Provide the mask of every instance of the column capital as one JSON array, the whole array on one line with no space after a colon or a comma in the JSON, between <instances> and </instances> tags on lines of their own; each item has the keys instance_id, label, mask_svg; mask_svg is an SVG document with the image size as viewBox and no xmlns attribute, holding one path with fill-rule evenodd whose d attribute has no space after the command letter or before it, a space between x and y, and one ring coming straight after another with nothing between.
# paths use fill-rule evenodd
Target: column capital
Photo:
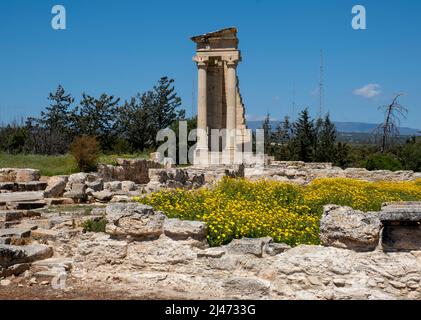
<instances>
[{"instance_id":1,"label":"column capital","mask_svg":"<svg viewBox=\"0 0 421 320\"><path fill-rule=\"evenodd\" d=\"M197 64L198 67L201 68L207 67L209 61L209 57L205 56L194 56L193 59Z\"/></svg>"},{"instance_id":2,"label":"column capital","mask_svg":"<svg viewBox=\"0 0 421 320\"><path fill-rule=\"evenodd\" d=\"M240 60L238 55L230 55L228 56L224 56L223 55L222 60L225 61L228 67L236 67Z\"/></svg>"}]
</instances>

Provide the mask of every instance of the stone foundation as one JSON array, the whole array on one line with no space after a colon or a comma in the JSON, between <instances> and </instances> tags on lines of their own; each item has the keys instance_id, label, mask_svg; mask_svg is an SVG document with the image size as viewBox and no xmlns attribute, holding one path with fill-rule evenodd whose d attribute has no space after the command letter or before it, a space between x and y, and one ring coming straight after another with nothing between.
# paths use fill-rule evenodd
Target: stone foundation
<instances>
[{"instance_id":1,"label":"stone foundation","mask_svg":"<svg viewBox=\"0 0 421 320\"><path fill-rule=\"evenodd\" d=\"M141 159L117 159L117 166L107 165L103 164L99 166L98 171L99 175L106 181L132 181L138 184L146 184L150 181L148 171L149 169L162 168L162 165L154 161L147 160Z\"/></svg>"}]
</instances>

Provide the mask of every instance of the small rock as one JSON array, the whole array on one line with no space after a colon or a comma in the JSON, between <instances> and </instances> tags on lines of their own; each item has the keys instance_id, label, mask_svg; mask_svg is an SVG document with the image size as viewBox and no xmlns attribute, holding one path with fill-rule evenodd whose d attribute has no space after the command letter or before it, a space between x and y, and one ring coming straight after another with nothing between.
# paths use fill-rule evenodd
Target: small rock
<instances>
[{"instance_id":1,"label":"small rock","mask_svg":"<svg viewBox=\"0 0 421 320\"><path fill-rule=\"evenodd\" d=\"M3 280L1 280L0 283L1 286L9 286L11 283L11 281L7 279Z\"/></svg>"},{"instance_id":2,"label":"small rock","mask_svg":"<svg viewBox=\"0 0 421 320\"><path fill-rule=\"evenodd\" d=\"M111 191L107 190L105 190L101 191L92 193L92 196L97 200L103 202L107 202L111 200L113 196L113 194Z\"/></svg>"},{"instance_id":3,"label":"small rock","mask_svg":"<svg viewBox=\"0 0 421 320\"><path fill-rule=\"evenodd\" d=\"M283 243L268 243L265 249L265 253L271 256L275 256L284 252L292 248L288 245Z\"/></svg>"},{"instance_id":4,"label":"small rock","mask_svg":"<svg viewBox=\"0 0 421 320\"><path fill-rule=\"evenodd\" d=\"M165 235L175 240L186 240L190 238L201 241L206 239L207 231L207 227L205 223L196 221L184 221L177 219L167 219L164 224L164 231Z\"/></svg>"},{"instance_id":5,"label":"small rock","mask_svg":"<svg viewBox=\"0 0 421 320\"><path fill-rule=\"evenodd\" d=\"M115 181L111 182L106 182L104 185L104 189L109 191L112 192L118 192L122 190L122 183L119 181Z\"/></svg>"},{"instance_id":6,"label":"small rock","mask_svg":"<svg viewBox=\"0 0 421 320\"><path fill-rule=\"evenodd\" d=\"M52 177L48 180L48 184L47 187L44 192L44 196L47 198L58 198L62 196L64 194L66 186L68 179L66 176L54 176L56 177Z\"/></svg>"},{"instance_id":7,"label":"small rock","mask_svg":"<svg viewBox=\"0 0 421 320\"><path fill-rule=\"evenodd\" d=\"M121 190L124 192L128 192L137 190L136 189L136 184L132 181L123 181L121 184Z\"/></svg>"},{"instance_id":8,"label":"small rock","mask_svg":"<svg viewBox=\"0 0 421 320\"><path fill-rule=\"evenodd\" d=\"M261 258L263 254L263 247L273 240L270 238L266 238L254 239L244 238L242 239L235 239L229 244L225 246L228 252L232 254L250 254L255 256Z\"/></svg>"}]
</instances>

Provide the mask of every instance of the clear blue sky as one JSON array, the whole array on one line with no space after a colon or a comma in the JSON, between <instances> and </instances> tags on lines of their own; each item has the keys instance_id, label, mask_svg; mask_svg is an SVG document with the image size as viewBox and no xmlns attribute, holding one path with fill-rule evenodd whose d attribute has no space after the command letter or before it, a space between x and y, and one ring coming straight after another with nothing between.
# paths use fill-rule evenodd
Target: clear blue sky
<instances>
[{"instance_id":1,"label":"clear blue sky","mask_svg":"<svg viewBox=\"0 0 421 320\"><path fill-rule=\"evenodd\" d=\"M291 114L293 82L295 83L297 109L309 106L314 115L318 109L319 53L323 47L325 58L325 77L326 105L335 121L379 122L382 118L376 107L389 101L395 92L405 92L405 96L401 101L410 111L409 118L401 124L421 129L421 1L407 0L367 0L363 1L337 0L230 0L191 1L79 0L0 0L0 121L5 122L22 116L37 115L48 103L46 97L60 83L79 100L82 91L96 96L104 92L126 99L137 93L151 88L161 76L166 75L175 79L177 90L183 100L184 107L191 115L192 83L197 74L193 61L194 45L188 37L230 26L238 27L243 60L238 69L241 81L241 89L249 119L257 119L269 111L275 119ZM356 31L351 28L351 7L356 4L364 4L367 10L367 31ZM67 10L67 31L56 31L51 28L51 7L56 4L63 4Z\"/></svg>"}]
</instances>

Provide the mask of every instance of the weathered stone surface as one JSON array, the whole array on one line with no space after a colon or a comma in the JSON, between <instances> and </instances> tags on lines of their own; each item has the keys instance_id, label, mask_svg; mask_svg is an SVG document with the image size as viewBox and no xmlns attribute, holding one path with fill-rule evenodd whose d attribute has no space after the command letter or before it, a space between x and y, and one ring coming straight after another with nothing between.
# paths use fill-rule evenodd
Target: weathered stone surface
<instances>
[{"instance_id":1,"label":"weathered stone surface","mask_svg":"<svg viewBox=\"0 0 421 320\"><path fill-rule=\"evenodd\" d=\"M36 200L34 201L25 201L13 202L8 205L8 208L16 210L29 210L42 208L46 205L46 201L42 200Z\"/></svg>"},{"instance_id":2,"label":"weathered stone surface","mask_svg":"<svg viewBox=\"0 0 421 320\"><path fill-rule=\"evenodd\" d=\"M160 168L162 167L158 162L141 159L117 159L118 166L104 165L99 165L98 170L99 174L103 177L105 181L132 181L138 184L146 184L150 181L149 177L148 170L154 168Z\"/></svg>"},{"instance_id":3,"label":"weathered stone surface","mask_svg":"<svg viewBox=\"0 0 421 320\"><path fill-rule=\"evenodd\" d=\"M24 247L25 252L27 257L25 262L34 262L34 261L46 259L52 257L53 253L53 248L45 245L32 244Z\"/></svg>"},{"instance_id":4,"label":"weathered stone surface","mask_svg":"<svg viewBox=\"0 0 421 320\"><path fill-rule=\"evenodd\" d=\"M11 168L0 168L0 182L10 182L14 183L16 181L17 169Z\"/></svg>"},{"instance_id":5,"label":"weathered stone surface","mask_svg":"<svg viewBox=\"0 0 421 320\"><path fill-rule=\"evenodd\" d=\"M88 182L86 183L87 187L88 188L92 189L94 192L98 192L102 190L103 190L104 184L103 180L101 179L99 179L92 182Z\"/></svg>"},{"instance_id":6,"label":"weathered stone surface","mask_svg":"<svg viewBox=\"0 0 421 320\"><path fill-rule=\"evenodd\" d=\"M16 178L15 182L20 183L24 183L34 181L39 181L41 176L39 170L31 169L18 169L16 173Z\"/></svg>"},{"instance_id":7,"label":"weathered stone surface","mask_svg":"<svg viewBox=\"0 0 421 320\"><path fill-rule=\"evenodd\" d=\"M44 192L44 196L47 198L57 198L62 197L65 191L66 185L68 181L68 177L66 176L57 176L49 178L47 187Z\"/></svg>"},{"instance_id":8,"label":"weathered stone surface","mask_svg":"<svg viewBox=\"0 0 421 320\"><path fill-rule=\"evenodd\" d=\"M2 219L3 217L6 222L13 221L18 221L25 218L29 218L40 217L40 213L35 211L15 210L3 210L5 211L0 211L0 216Z\"/></svg>"},{"instance_id":9,"label":"weathered stone surface","mask_svg":"<svg viewBox=\"0 0 421 320\"><path fill-rule=\"evenodd\" d=\"M15 183L13 182L0 182L0 190L9 191L16 191L15 188Z\"/></svg>"},{"instance_id":10,"label":"weathered stone surface","mask_svg":"<svg viewBox=\"0 0 421 320\"><path fill-rule=\"evenodd\" d=\"M136 189L136 183L132 181L122 181L121 184L121 189L123 192L127 192L127 193L131 191L135 191Z\"/></svg>"},{"instance_id":11,"label":"weathered stone surface","mask_svg":"<svg viewBox=\"0 0 421 320\"><path fill-rule=\"evenodd\" d=\"M382 206L382 210L380 214L380 219L384 226L382 236L382 246L385 251L410 251L421 250L421 202L396 202L394 203L387 203Z\"/></svg>"},{"instance_id":12,"label":"weathered stone surface","mask_svg":"<svg viewBox=\"0 0 421 320\"><path fill-rule=\"evenodd\" d=\"M260 258L263 256L263 250L265 245L266 245L273 240L270 238L264 238L254 239L245 238L241 239L235 239L229 244L224 247L231 254L248 254L253 255Z\"/></svg>"},{"instance_id":13,"label":"weathered stone surface","mask_svg":"<svg viewBox=\"0 0 421 320\"><path fill-rule=\"evenodd\" d=\"M163 232L163 226L166 216L160 212L154 212L152 207L147 206L136 203L112 203L107 206L106 211L106 218L109 222L106 227L106 232L111 235L119 237L122 236L130 236L134 238L152 238L159 237Z\"/></svg>"},{"instance_id":14,"label":"weathered stone surface","mask_svg":"<svg viewBox=\"0 0 421 320\"><path fill-rule=\"evenodd\" d=\"M323 245L359 251L366 251L375 250L379 244L381 224L377 213L366 213L354 210L348 207L343 207L332 205L324 207L324 213L320 225L320 238Z\"/></svg>"},{"instance_id":15,"label":"weathered stone surface","mask_svg":"<svg viewBox=\"0 0 421 320\"><path fill-rule=\"evenodd\" d=\"M15 192L11 193L1 193L0 196L0 202L10 203L13 202L29 202L41 200L44 198L43 192Z\"/></svg>"},{"instance_id":16,"label":"weathered stone surface","mask_svg":"<svg viewBox=\"0 0 421 320\"><path fill-rule=\"evenodd\" d=\"M11 238L9 237L1 237L0 240L0 245L7 245L11 244Z\"/></svg>"},{"instance_id":17,"label":"weathered stone surface","mask_svg":"<svg viewBox=\"0 0 421 320\"><path fill-rule=\"evenodd\" d=\"M26 271L30 269L30 264L26 263L21 263L23 264L16 264L4 269L1 271L0 272L0 277L4 277L6 278L12 276L12 275L17 276L18 276Z\"/></svg>"},{"instance_id":18,"label":"weathered stone surface","mask_svg":"<svg viewBox=\"0 0 421 320\"><path fill-rule=\"evenodd\" d=\"M392 203L387 203L383 205L380 215L380 220L383 222L421 222L421 202L396 202Z\"/></svg>"},{"instance_id":19,"label":"weathered stone surface","mask_svg":"<svg viewBox=\"0 0 421 320\"><path fill-rule=\"evenodd\" d=\"M207 227L205 223L196 221L184 221L177 219L166 219L164 225L164 231L165 235L175 240L186 240L190 238L200 241L205 240L207 235Z\"/></svg>"},{"instance_id":20,"label":"weathered stone surface","mask_svg":"<svg viewBox=\"0 0 421 320\"><path fill-rule=\"evenodd\" d=\"M32 265L36 267L56 268L62 268L68 271L69 270L71 269L74 261L70 258L50 258L43 260L34 262Z\"/></svg>"},{"instance_id":21,"label":"weathered stone surface","mask_svg":"<svg viewBox=\"0 0 421 320\"><path fill-rule=\"evenodd\" d=\"M16 188L15 186L16 191L21 192L39 191L43 191L47 188L47 184L46 182L36 181L29 181L31 182L16 183Z\"/></svg>"},{"instance_id":22,"label":"weathered stone surface","mask_svg":"<svg viewBox=\"0 0 421 320\"><path fill-rule=\"evenodd\" d=\"M114 181L110 182L106 182L104 185L104 189L109 191L112 192L117 192L122 190L122 182L118 181Z\"/></svg>"},{"instance_id":23,"label":"weathered stone surface","mask_svg":"<svg viewBox=\"0 0 421 320\"><path fill-rule=\"evenodd\" d=\"M71 190L63 194L65 198L70 198L76 200L84 200L86 197L86 185L83 183L73 183L72 186Z\"/></svg>"},{"instance_id":24,"label":"weathered stone surface","mask_svg":"<svg viewBox=\"0 0 421 320\"><path fill-rule=\"evenodd\" d=\"M275 256L284 252L292 248L288 245L283 243L275 243L271 242L273 243L268 243L265 248L265 253L271 256Z\"/></svg>"},{"instance_id":25,"label":"weathered stone surface","mask_svg":"<svg viewBox=\"0 0 421 320\"><path fill-rule=\"evenodd\" d=\"M46 259L52 256L53 252L52 248L47 246L34 244L33 245L21 246L4 245L0 245L0 266L7 267L12 265L26 263L30 263L39 260Z\"/></svg>"},{"instance_id":26,"label":"weathered stone surface","mask_svg":"<svg viewBox=\"0 0 421 320\"><path fill-rule=\"evenodd\" d=\"M0 266L5 267L7 267L11 265L20 263L24 262L24 260L26 256L25 251L20 247L8 245L0 245Z\"/></svg>"},{"instance_id":27,"label":"weathered stone surface","mask_svg":"<svg viewBox=\"0 0 421 320\"><path fill-rule=\"evenodd\" d=\"M69 198L49 198L45 200L48 206L66 205L71 205L75 203L73 199Z\"/></svg>"},{"instance_id":28,"label":"weathered stone surface","mask_svg":"<svg viewBox=\"0 0 421 320\"><path fill-rule=\"evenodd\" d=\"M114 195L110 201L112 203L122 203L133 202L132 197L121 195Z\"/></svg>"},{"instance_id":29,"label":"weathered stone surface","mask_svg":"<svg viewBox=\"0 0 421 320\"><path fill-rule=\"evenodd\" d=\"M37 240L56 240L59 234L59 232L52 230L37 228L31 232L31 235L32 239Z\"/></svg>"},{"instance_id":30,"label":"weathered stone surface","mask_svg":"<svg viewBox=\"0 0 421 320\"><path fill-rule=\"evenodd\" d=\"M26 238L30 237L31 233L31 229L23 228L9 228L11 229L6 229L0 230L0 238L6 237L21 238Z\"/></svg>"},{"instance_id":31,"label":"weathered stone surface","mask_svg":"<svg viewBox=\"0 0 421 320\"><path fill-rule=\"evenodd\" d=\"M96 235L91 239L89 239L80 243L77 250L76 261L85 261L87 258L94 265L100 265L106 263L111 263L125 258L127 254L127 243L123 241L118 241L110 239L110 235L102 235L98 234L100 235Z\"/></svg>"},{"instance_id":32,"label":"weathered stone surface","mask_svg":"<svg viewBox=\"0 0 421 320\"><path fill-rule=\"evenodd\" d=\"M105 190L101 191L92 193L92 196L97 200L103 202L107 202L111 200L113 196L113 194L111 191L107 190Z\"/></svg>"}]
</instances>

